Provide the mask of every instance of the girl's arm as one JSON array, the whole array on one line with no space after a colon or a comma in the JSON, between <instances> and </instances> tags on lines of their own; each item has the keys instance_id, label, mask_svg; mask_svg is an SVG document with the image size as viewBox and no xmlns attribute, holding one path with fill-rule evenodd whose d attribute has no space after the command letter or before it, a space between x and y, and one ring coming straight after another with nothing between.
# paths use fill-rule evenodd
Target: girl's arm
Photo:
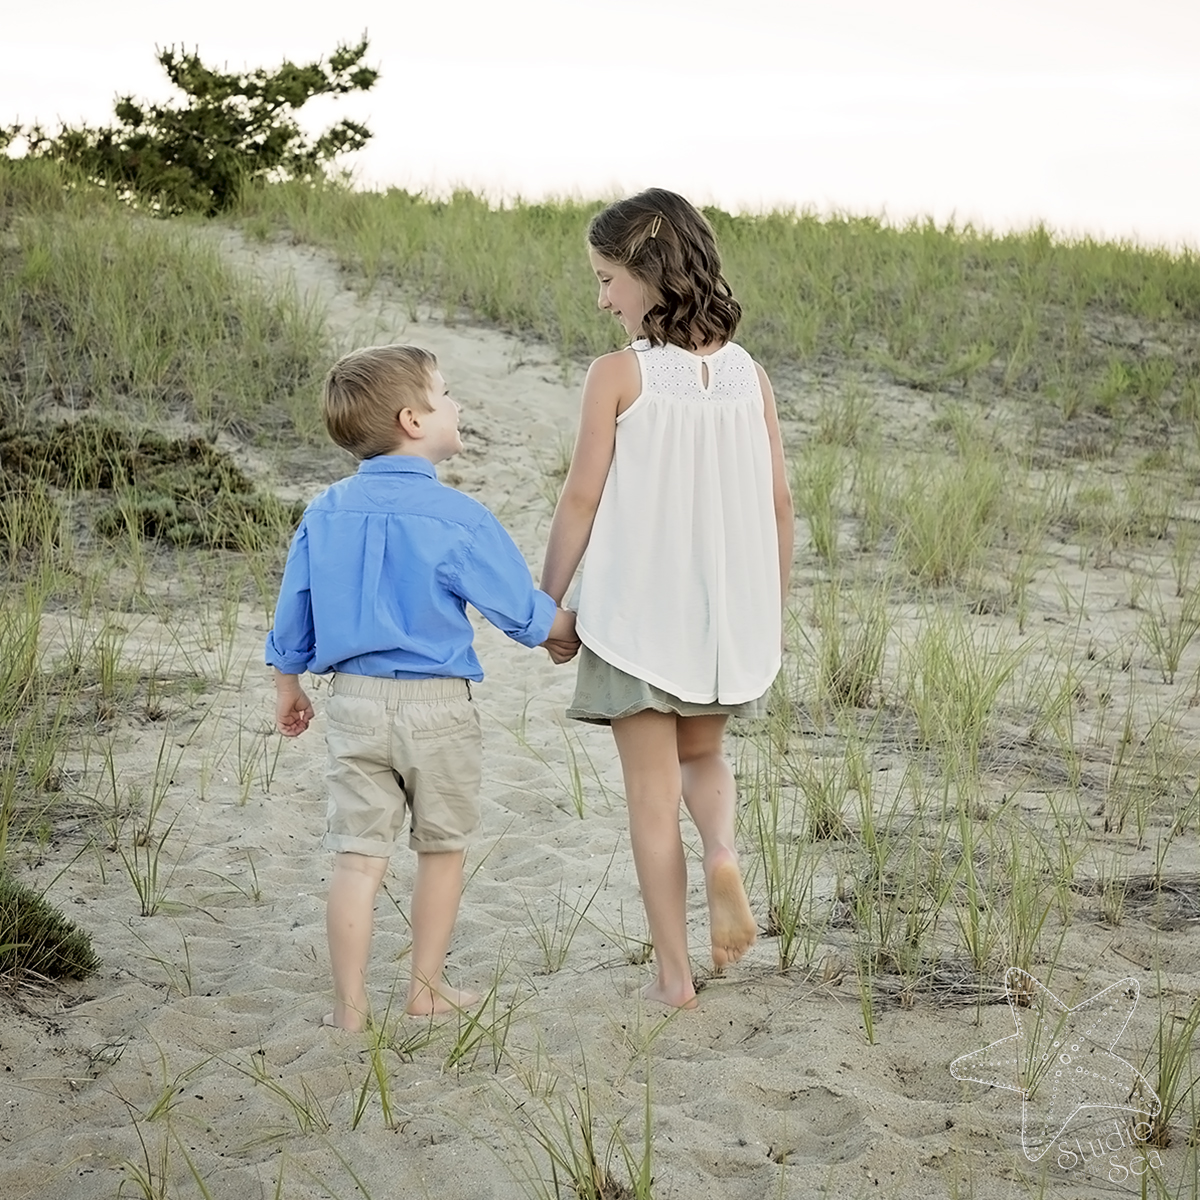
<instances>
[{"instance_id":1,"label":"girl's arm","mask_svg":"<svg viewBox=\"0 0 1200 1200\"><path fill-rule=\"evenodd\" d=\"M570 467L554 513L542 570L541 589L561 604L585 551L614 452L617 415L635 399L640 391L640 375L635 352L627 350L599 357L590 367L584 384L579 427Z\"/></svg>"},{"instance_id":2,"label":"girl's arm","mask_svg":"<svg viewBox=\"0 0 1200 1200\"><path fill-rule=\"evenodd\" d=\"M764 402L764 412L770 444L772 471L772 490L777 532L781 589L781 605L786 609L794 550L794 512L775 400L770 382L763 368L756 363Z\"/></svg>"}]
</instances>

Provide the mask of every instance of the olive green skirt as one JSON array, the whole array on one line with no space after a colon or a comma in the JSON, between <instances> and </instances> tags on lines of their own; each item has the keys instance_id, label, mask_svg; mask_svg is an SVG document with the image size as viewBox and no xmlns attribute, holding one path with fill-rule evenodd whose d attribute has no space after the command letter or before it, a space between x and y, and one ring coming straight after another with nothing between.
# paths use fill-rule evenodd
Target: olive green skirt
<instances>
[{"instance_id":1,"label":"olive green skirt","mask_svg":"<svg viewBox=\"0 0 1200 1200\"><path fill-rule=\"evenodd\" d=\"M584 644L579 651L575 696L565 715L576 720L607 725L613 720L649 710L686 716L719 715L752 719L764 716L767 710L767 696L739 704L721 704L717 702L695 703L683 700L643 680L630 675L602 659Z\"/></svg>"}]
</instances>

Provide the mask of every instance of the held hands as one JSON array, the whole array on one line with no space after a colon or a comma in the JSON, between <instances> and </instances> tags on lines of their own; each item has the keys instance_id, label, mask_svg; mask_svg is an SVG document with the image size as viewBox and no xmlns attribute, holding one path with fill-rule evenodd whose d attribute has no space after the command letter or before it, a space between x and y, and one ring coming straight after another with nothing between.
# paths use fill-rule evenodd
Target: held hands
<instances>
[{"instance_id":1,"label":"held hands","mask_svg":"<svg viewBox=\"0 0 1200 1200\"><path fill-rule=\"evenodd\" d=\"M299 685L298 676L286 675L276 671L275 677L276 689L276 724L280 733L288 737L296 737L306 731L315 714L311 701Z\"/></svg>"},{"instance_id":2,"label":"held hands","mask_svg":"<svg viewBox=\"0 0 1200 1200\"><path fill-rule=\"evenodd\" d=\"M549 635L543 645L556 665L561 665L570 661L578 652L581 644L575 632L575 613L571 610L564 609L560 607L550 630Z\"/></svg>"},{"instance_id":3,"label":"held hands","mask_svg":"<svg viewBox=\"0 0 1200 1200\"><path fill-rule=\"evenodd\" d=\"M559 640L549 639L543 645L547 650L553 662L557 665L562 665L570 661L578 653L581 643L577 640L568 642Z\"/></svg>"}]
</instances>

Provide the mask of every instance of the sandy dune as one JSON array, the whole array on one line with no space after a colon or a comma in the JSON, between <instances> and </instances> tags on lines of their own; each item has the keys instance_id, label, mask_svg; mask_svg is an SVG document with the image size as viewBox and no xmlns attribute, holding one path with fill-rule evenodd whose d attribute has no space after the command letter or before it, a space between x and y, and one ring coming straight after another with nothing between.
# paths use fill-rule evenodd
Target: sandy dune
<instances>
[{"instance_id":1,"label":"sandy dune","mask_svg":"<svg viewBox=\"0 0 1200 1200\"><path fill-rule=\"evenodd\" d=\"M618 1178L629 1178L613 1129L639 1157L649 1088L655 1198L908 1197L1136 1194L1136 1178L1110 1183L1108 1162L1066 1168L1021 1155L1018 1095L952 1079L950 1060L1014 1031L1009 1008L919 997L914 1008L880 1004L874 1046L865 1039L848 932L830 929L824 978L777 974L775 942L764 936L742 962L702 988L700 1012L669 1017L642 1007L644 920L628 846L617 762L608 731L563 724L574 668L559 669L480 623L478 646L488 677L477 693L485 719L484 823L451 954L451 978L490 996L479 1015L430 1023L389 1014L382 1097L367 1038L318 1028L328 1003L322 903L331 861L318 847L323 818L321 689L315 729L294 743L270 734L271 684L261 661L264 615L247 602L227 643L180 607L175 627L131 614L126 655L156 655L182 676L193 663L210 682L171 701L165 721L127 720L116 743L120 786L149 792L165 751L173 828L162 853L165 909L145 918L115 852L88 843L96 828L82 807L78 831L50 849L32 877L94 936L102 972L73 990L0 996L0 1197L69 1200L119 1196L258 1198L437 1196L473 1200L554 1194L533 1129L558 1136L585 1102ZM548 352L485 328L447 326L427 313L415 322L394 298L357 295L321 253L285 245L250 246L225 233L227 253L268 281L291 280L325 307L343 345L402 339L432 348L464 408L466 451L440 473L498 513L536 570L550 518L544 475L573 431L579 379L565 374ZM1062 948L1058 979L1074 978L1083 996L1129 973L1142 981L1143 999L1121 1041L1134 1058L1149 1046L1156 1008L1147 941L1134 922L1117 929L1077 921ZM381 1016L402 996L411 856L397 855L378 912L371 995ZM262 482L305 496L351 467L329 452L280 460L244 454ZM1200 985L1195 924L1177 935L1178 961L1166 968L1180 997ZM701 875L694 847L690 864L693 950L698 968L708 956ZM802 596L811 572L802 553L796 583ZM95 791L95 760L78 786ZM1178 1173L1184 1150L1164 1151Z\"/></svg>"}]
</instances>

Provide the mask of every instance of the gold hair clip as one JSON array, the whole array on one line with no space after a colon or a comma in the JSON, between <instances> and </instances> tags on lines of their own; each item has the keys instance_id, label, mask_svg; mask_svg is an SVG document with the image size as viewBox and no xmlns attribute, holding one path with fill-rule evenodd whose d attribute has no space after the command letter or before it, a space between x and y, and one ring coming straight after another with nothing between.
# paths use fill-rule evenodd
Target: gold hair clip
<instances>
[{"instance_id":1,"label":"gold hair clip","mask_svg":"<svg viewBox=\"0 0 1200 1200\"><path fill-rule=\"evenodd\" d=\"M662 219L661 215L656 215L649 233L649 239L655 239L662 223Z\"/></svg>"}]
</instances>

